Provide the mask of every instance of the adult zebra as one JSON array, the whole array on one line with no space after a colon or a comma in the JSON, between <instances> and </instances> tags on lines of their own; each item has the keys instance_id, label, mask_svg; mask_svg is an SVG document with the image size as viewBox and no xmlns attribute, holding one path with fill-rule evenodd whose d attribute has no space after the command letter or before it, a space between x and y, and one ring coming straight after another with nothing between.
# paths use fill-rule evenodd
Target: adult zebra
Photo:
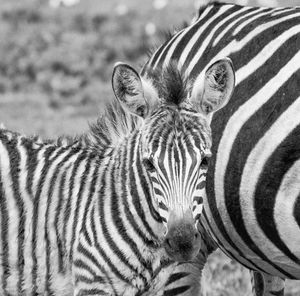
<instances>
[{"instance_id":1,"label":"adult zebra","mask_svg":"<svg viewBox=\"0 0 300 296\"><path fill-rule=\"evenodd\" d=\"M201 222L222 250L228 255L252 270L256 271L254 278L256 282L256 295L284 295L284 278L300 279L300 181L300 92L299 88L300 82L300 8L257 8L215 2L208 4L200 9L198 18L191 25L176 33L155 52L140 73L147 79L148 71L176 63L179 70L194 81L195 85L201 84L203 73L209 63L221 56L227 56L231 59L236 70L236 87L233 97L224 109L214 115L211 126L213 143L212 154L208 174L207 190Z\"/></svg>"},{"instance_id":2,"label":"adult zebra","mask_svg":"<svg viewBox=\"0 0 300 296\"><path fill-rule=\"evenodd\" d=\"M119 64L114 68L113 85L116 96L127 111L115 104L107 112L91 129L88 134L64 144L65 139L54 142L44 142L1 129L0 135L0 294L5 296L12 295L72 295L76 296L93 295L194 295L199 289L198 279L199 267L185 261L195 260L201 263L202 257L194 257L199 254L200 240L195 224L202 207L202 196L207 168L206 157L210 155L211 139L208 116L200 107L215 98L215 107L211 113L226 104L234 86L234 74L230 62L225 59L211 65L205 78L206 91L216 97L200 96L196 88L191 96L186 80L171 66L152 78L169 80L159 98L129 65ZM227 74L224 81L214 82L214 76L225 69ZM131 113L137 115L140 119L133 119ZM186 284L177 288L177 282ZM177 262L183 262L177 268Z\"/></svg>"}]
</instances>

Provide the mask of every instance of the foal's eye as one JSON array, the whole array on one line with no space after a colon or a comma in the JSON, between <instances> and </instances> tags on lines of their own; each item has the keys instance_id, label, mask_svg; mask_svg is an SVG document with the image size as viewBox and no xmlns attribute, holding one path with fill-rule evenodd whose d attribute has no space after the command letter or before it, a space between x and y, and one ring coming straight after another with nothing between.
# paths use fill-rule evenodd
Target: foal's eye
<instances>
[{"instance_id":1,"label":"foal's eye","mask_svg":"<svg viewBox=\"0 0 300 296\"><path fill-rule=\"evenodd\" d=\"M146 170L150 172L151 172L155 171L155 167L153 163L150 159L145 158L143 161L143 163L145 167Z\"/></svg>"},{"instance_id":2,"label":"foal's eye","mask_svg":"<svg viewBox=\"0 0 300 296\"><path fill-rule=\"evenodd\" d=\"M202 160L200 166L206 168L208 167L209 163L209 157L205 156Z\"/></svg>"}]
</instances>

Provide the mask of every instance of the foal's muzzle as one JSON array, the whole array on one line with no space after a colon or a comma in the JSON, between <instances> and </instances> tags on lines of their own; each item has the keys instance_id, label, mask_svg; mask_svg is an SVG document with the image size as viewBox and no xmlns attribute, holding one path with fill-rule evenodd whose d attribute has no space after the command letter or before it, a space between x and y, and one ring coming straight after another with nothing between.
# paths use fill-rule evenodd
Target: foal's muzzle
<instances>
[{"instance_id":1,"label":"foal's muzzle","mask_svg":"<svg viewBox=\"0 0 300 296\"><path fill-rule=\"evenodd\" d=\"M168 255L172 260L180 262L190 261L194 259L198 253L200 249L201 244L200 239L200 235L195 226L195 222L192 215L192 211L189 209L185 211L178 215L175 211L171 211L170 214L168 224L168 230L165 237L164 243L164 247Z\"/></svg>"}]
</instances>

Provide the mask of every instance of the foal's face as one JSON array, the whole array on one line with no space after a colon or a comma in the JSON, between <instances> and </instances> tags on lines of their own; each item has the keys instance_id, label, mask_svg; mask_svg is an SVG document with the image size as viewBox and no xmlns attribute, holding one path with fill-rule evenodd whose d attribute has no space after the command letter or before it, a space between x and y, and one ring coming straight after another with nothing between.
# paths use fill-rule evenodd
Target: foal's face
<instances>
[{"instance_id":1,"label":"foal's face","mask_svg":"<svg viewBox=\"0 0 300 296\"><path fill-rule=\"evenodd\" d=\"M157 206L159 214L167 229L164 239L164 246L168 255L176 261L188 261L193 259L200 250L200 238L195 226L202 211L203 203L203 194L205 194L205 182L208 160L210 156L211 136L209 126L212 114L226 104L232 93L234 86L234 73L231 63L227 58L217 62L207 69L204 74L194 81L194 87L188 87L189 84L175 68L163 69L159 76L153 76L151 82L141 78L137 72L129 66L124 64L118 64L115 68L112 81L115 95L127 110L143 118L145 122L140 131L141 139L140 146L142 164L149 175L153 201Z\"/></svg>"}]
</instances>

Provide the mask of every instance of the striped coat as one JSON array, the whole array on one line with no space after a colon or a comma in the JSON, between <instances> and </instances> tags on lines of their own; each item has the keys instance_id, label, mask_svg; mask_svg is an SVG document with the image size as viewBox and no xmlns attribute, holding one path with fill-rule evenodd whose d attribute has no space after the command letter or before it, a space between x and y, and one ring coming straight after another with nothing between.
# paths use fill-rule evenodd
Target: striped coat
<instances>
[{"instance_id":1,"label":"striped coat","mask_svg":"<svg viewBox=\"0 0 300 296\"><path fill-rule=\"evenodd\" d=\"M159 243L159 234L164 228L153 205L137 197L144 194L148 195L147 191L138 193L134 190L141 190L139 183L141 179L135 177L136 186L132 186L131 192L134 205L128 200L122 200L126 191L122 190L133 176L135 168L121 167L117 171L112 159L118 159L123 155L130 153L124 146L110 157L111 149L101 151L100 147L104 147L104 142L99 143L97 151L93 147L97 141L89 135L73 141L61 140L53 142L43 142L36 138L27 137L2 129L0 133L0 156L1 172L0 193L0 295L171 295L167 293L182 294L189 289L199 290L198 279L202 270L197 266L187 268L188 264L178 266L168 259ZM122 181L113 186L113 181L119 176L123 176ZM204 264L205 256L199 255L199 267ZM108 145L111 138L100 137ZM113 204L107 192L112 190ZM177 281L182 283L178 289ZM124 174L125 168L129 173Z\"/></svg>"},{"instance_id":2,"label":"striped coat","mask_svg":"<svg viewBox=\"0 0 300 296\"><path fill-rule=\"evenodd\" d=\"M300 8L258 8L218 3L211 3L201 8L198 17L193 24L176 33L153 54L142 71L142 75L147 76L147 70L173 63L197 84L207 66L213 61L221 57L228 57L232 60L236 73L236 85L234 93L228 104L214 115L212 122L212 157L210 161L207 179L207 196L204 202L204 209L201 219L203 225L225 253L251 269L280 278L300 279L300 205L299 195L300 189L300 93L299 89L300 77ZM283 293L283 284L275 284L277 293ZM256 295L276 295L274 294L260 294L259 290Z\"/></svg>"},{"instance_id":3,"label":"striped coat","mask_svg":"<svg viewBox=\"0 0 300 296\"><path fill-rule=\"evenodd\" d=\"M189 295L198 293L200 286L198 281L207 251L200 243L201 238L197 230L199 212L202 208L207 163L206 158L210 155L211 139L209 120L211 114L223 106L229 99L233 89L234 73L229 60L221 60L211 66L204 81L211 81L206 90L218 98L199 97L197 88L191 97L184 77L173 66L161 73L169 82L162 94L152 93L153 104L150 108L144 96L145 88L140 76L128 65L116 65L113 76L113 86L118 102L112 104L88 133L76 139L61 139L44 142L37 138L28 137L0 128L0 296L22 295L84 296L97 295L148 296ZM225 72L224 80L214 81L214 76L221 71ZM207 111L200 106L210 103L215 105ZM135 113L139 118L133 117L130 112Z\"/></svg>"}]
</instances>

